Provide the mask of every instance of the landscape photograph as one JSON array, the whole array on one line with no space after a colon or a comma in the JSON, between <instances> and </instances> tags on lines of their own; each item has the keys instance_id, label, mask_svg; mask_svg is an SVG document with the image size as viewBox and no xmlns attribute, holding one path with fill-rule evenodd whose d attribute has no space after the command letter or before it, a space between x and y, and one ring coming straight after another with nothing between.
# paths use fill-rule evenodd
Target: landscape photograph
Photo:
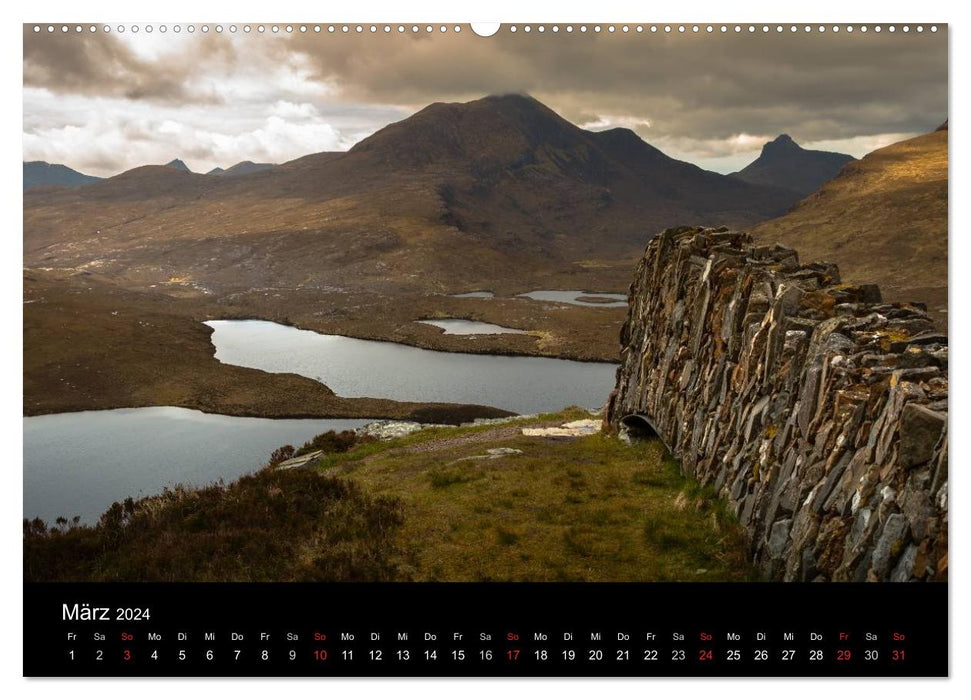
<instances>
[{"instance_id":1,"label":"landscape photograph","mask_svg":"<svg viewBox=\"0 0 971 700\"><path fill-rule=\"evenodd\" d=\"M466 25L27 25L23 27L23 561L25 581L270 582L511 582L947 581L948 571L948 30L945 24L816 26L506 25L483 37Z\"/></svg>"}]
</instances>

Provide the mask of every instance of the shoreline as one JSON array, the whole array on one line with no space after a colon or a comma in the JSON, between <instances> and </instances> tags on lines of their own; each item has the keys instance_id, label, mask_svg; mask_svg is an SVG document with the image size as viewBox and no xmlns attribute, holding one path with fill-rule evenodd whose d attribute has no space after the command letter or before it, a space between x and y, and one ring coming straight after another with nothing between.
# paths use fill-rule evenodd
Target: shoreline
<instances>
[{"instance_id":1,"label":"shoreline","mask_svg":"<svg viewBox=\"0 0 971 700\"><path fill-rule=\"evenodd\" d=\"M223 411L207 410L198 404L147 403L136 405L110 405L93 408L67 408L63 410L48 410L36 412L24 412L21 418L31 418L58 415L119 410L169 407L196 411L208 415L242 418L258 418L274 420L298 420L357 419L375 421L406 421L431 425L442 424L459 426L472 421L452 422L447 418L447 412L475 414L470 420L518 417L520 414L493 407L468 404L417 403L415 409L409 413L394 412L366 414L355 413L309 412L289 412L268 414L245 409L235 411L230 407ZM373 399L369 397L355 397L362 401L378 401L407 406L412 405L387 399ZM446 417L440 416L433 420L434 411L443 411ZM429 411L428 415L421 415L421 411Z\"/></svg>"},{"instance_id":2,"label":"shoreline","mask_svg":"<svg viewBox=\"0 0 971 700\"><path fill-rule=\"evenodd\" d=\"M456 354L489 355L507 357L536 358L577 362L591 364L604 364L619 365L619 359L602 359L598 356L581 356L570 353L564 354L557 354L538 352L534 353L505 348L456 348L428 342L423 338L394 340L379 331L372 334L348 332L337 333L318 330L296 322L265 316L244 316L224 315L219 318L212 318L200 322L205 326L211 321L257 321L273 323L298 330L359 340L394 344L437 352ZM440 333L435 332L434 339L442 336L465 339L507 335L524 336L535 338L543 331L520 329L521 333L459 334L446 334L442 328ZM476 318L440 317L434 318L414 320L415 324L429 321L452 320L461 320L502 325L495 322Z\"/></svg>"}]
</instances>

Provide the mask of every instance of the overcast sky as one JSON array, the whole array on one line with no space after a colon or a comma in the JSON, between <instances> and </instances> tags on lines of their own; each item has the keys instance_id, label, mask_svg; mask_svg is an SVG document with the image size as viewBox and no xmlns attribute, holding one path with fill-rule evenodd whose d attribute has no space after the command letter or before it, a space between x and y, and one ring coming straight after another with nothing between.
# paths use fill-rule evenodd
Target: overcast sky
<instances>
[{"instance_id":1,"label":"overcast sky","mask_svg":"<svg viewBox=\"0 0 971 700\"><path fill-rule=\"evenodd\" d=\"M86 173L107 176L140 165L181 158L197 173L247 160L278 163L318 151L344 150L386 124L403 118L432 102L472 100L490 93L527 92L585 129L625 126L670 155L721 172L735 171L755 158L764 142L786 132L803 146L845 152L859 157L876 148L936 128L947 116L947 32L943 26L935 33L818 32L734 34L592 33L502 31L490 38L477 37L463 25L463 32L348 34L308 33L252 33L179 32L105 32L34 33L30 24L24 28L24 159L62 163Z\"/></svg>"}]
</instances>

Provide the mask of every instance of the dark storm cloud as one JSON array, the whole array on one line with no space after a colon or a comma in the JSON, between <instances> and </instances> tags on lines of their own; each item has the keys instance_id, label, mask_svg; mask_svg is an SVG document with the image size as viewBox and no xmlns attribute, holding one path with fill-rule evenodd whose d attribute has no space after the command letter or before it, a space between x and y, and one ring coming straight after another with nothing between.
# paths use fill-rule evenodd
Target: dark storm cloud
<instances>
[{"instance_id":1,"label":"dark storm cloud","mask_svg":"<svg viewBox=\"0 0 971 700\"><path fill-rule=\"evenodd\" d=\"M232 55L233 47L229 42L208 37L192 40L191 52L166 57L166 61L152 61L139 57L119 35L100 33L34 33L30 24L23 27L24 48L23 77L25 87L45 88L55 93L112 97L163 102L214 101L214 97L204 91L189 89L192 79L207 68L207 62L215 64Z\"/></svg>"},{"instance_id":2,"label":"dark storm cloud","mask_svg":"<svg viewBox=\"0 0 971 700\"><path fill-rule=\"evenodd\" d=\"M604 115L622 115L650 120L651 128L639 128L642 134L715 139L742 133L775 134L785 130L802 140L847 138L880 133L925 131L942 121L947 109L947 31L900 34L777 32L766 34L629 34L503 33L487 39L472 35L298 36L276 49L301 51L312 61L319 79L337 84L347 96L360 100L418 106L432 101L468 99L495 92L530 92L576 122L594 121Z\"/></svg>"}]
</instances>

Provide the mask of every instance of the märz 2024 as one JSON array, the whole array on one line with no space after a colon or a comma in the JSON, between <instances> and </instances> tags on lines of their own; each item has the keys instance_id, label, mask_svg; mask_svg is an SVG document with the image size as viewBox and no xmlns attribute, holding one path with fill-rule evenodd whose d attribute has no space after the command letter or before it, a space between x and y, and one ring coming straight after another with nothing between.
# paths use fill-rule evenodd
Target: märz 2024
<instances>
[{"instance_id":1,"label":"m\u00e4rz 2024","mask_svg":"<svg viewBox=\"0 0 971 700\"><path fill-rule=\"evenodd\" d=\"M75 603L71 605L64 603L62 607L62 621L132 621L151 620L150 608L133 608L119 607L114 609L114 617L112 617L112 609L108 607L93 607L88 603Z\"/></svg>"}]
</instances>

